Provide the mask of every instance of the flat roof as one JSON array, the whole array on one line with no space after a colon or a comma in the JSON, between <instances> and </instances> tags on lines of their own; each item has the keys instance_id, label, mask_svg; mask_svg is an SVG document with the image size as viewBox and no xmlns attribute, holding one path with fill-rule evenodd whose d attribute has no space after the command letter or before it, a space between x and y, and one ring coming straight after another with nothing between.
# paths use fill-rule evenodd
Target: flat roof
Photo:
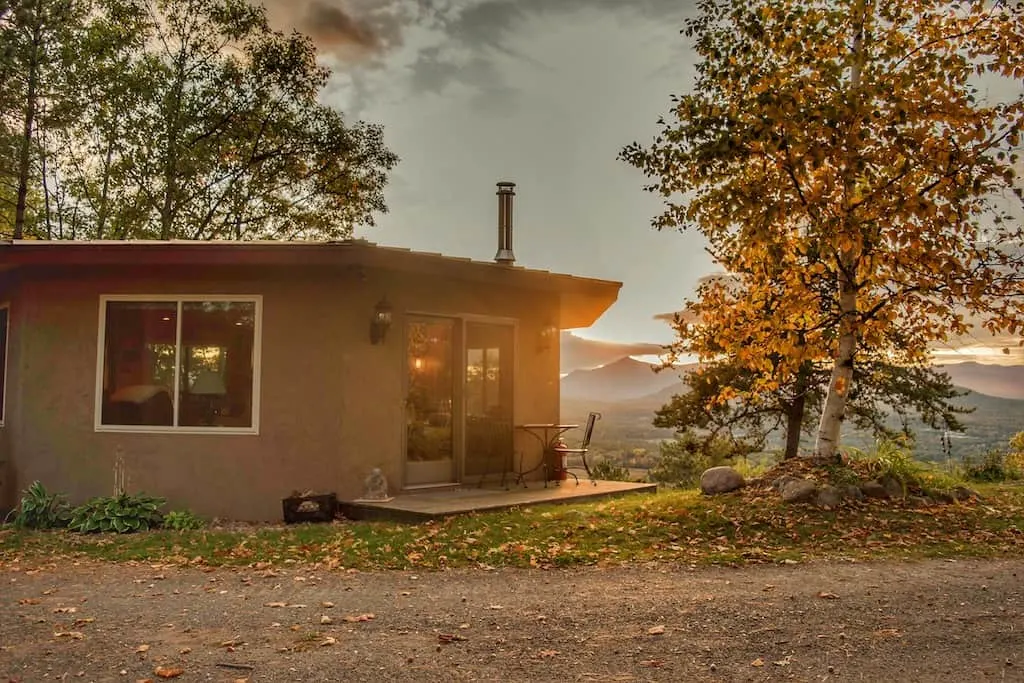
<instances>
[{"instance_id":1,"label":"flat roof","mask_svg":"<svg viewBox=\"0 0 1024 683\"><path fill-rule=\"evenodd\" d=\"M567 329L586 327L594 323L617 299L622 282L583 277L524 267L381 245L362 239L338 241L296 241L80 240L0 240L0 270L37 266L187 265L192 266L356 266L439 275L469 281L491 283L558 293L561 299L560 328Z\"/></svg>"}]
</instances>

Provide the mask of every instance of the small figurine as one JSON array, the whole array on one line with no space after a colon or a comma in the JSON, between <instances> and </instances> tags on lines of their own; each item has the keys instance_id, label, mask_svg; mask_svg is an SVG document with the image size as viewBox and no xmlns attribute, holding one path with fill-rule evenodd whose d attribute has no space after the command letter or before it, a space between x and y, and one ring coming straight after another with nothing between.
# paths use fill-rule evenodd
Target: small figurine
<instances>
[{"instance_id":1,"label":"small figurine","mask_svg":"<svg viewBox=\"0 0 1024 683\"><path fill-rule=\"evenodd\" d=\"M388 496L387 481L380 468L374 468L364 482L365 487L364 500L387 500Z\"/></svg>"}]
</instances>

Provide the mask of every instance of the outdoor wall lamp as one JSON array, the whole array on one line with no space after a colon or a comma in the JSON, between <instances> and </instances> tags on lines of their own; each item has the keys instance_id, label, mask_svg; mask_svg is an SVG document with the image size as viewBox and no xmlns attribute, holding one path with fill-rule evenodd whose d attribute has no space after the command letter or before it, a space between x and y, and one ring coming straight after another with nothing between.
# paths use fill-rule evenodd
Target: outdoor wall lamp
<instances>
[{"instance_id":1,"label":"outdoor wall lamp","mask_svg":"<svg viewBox=\"0 0 1024 683\"><path fill-rule=\"evenodd\" d=\"M371 343L375 345L383 343L390 328L392 321L392 307L384 296L375 306L370 326L370 337Z\"/></svg>"},{"instance_id":2,"label":"outdoor wall lamp","mask_svg":"<svg viewBox=\"0 0 1024 683\"><path fill-rule=\"evenodd\" d=\"M540 337L538 348L539 351L548 351L556 341L558 336L558 327L549 321L541 328Z\"/></svg>"}]
</instances>

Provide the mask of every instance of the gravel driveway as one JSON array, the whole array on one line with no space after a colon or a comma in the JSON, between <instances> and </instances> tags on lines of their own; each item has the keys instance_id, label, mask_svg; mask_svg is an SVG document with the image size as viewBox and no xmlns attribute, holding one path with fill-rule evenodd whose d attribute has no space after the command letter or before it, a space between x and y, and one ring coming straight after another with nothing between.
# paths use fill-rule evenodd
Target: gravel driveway
<instances>
[{"instance_id":1,"label":"gravel driveway","mask_svg":"<svg viewBox=\"0 0 1024 683\"><path fill-rule=\"evenodd\" d=\"M463 570L438 573L332 573L294 567L283 569L205 570L147 565L84 564L31 571L8 567L0 571L0 681L140 681L174 674L177 681L776 681L959 681L1024 679L1024 559L996 561L942 560L908 563L829 563L702 569L659 567L567 570Z\"/></svg>"}]
</instances>

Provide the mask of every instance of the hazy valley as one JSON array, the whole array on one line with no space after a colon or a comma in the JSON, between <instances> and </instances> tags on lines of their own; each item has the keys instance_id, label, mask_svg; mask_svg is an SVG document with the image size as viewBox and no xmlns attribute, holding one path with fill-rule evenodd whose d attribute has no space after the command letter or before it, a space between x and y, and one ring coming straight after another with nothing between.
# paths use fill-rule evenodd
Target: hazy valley
<instances>
[{"instance_id":1,"label":"hazy valley","mask_svg":"<svg viewBox=\"0 0 1024 683\"><path fill-rule=\"evenodd\" d=\"M630 357L624 357L600 367L570 371L561 381L562 420L573 423L583 423L589 410L603 414L593 437L593 447L600 455L624 458L635 466L642 466L644 459L635 451L646 450L648 454L656 454L658 441L674 436L672 431L652 426L653 413L673 396L686 390L679 375L695 366L682 366L674 371L655 372L650 364ZM994 366L970 362L941 366L959 389L970 392L956 401L961 405L974 407L975 411L962 417L966 432L952 435L952 457L959 460L981 454L993 448L1004 447L1011 436L1024 428L1024 366ZM919 423L912 423L919 457L938 461L944 458L941 443L942 434ZM844 431L844 443L864 449L872 444L872 435L847 427ZM780 433L775 442L782 445ZM811 446L809 435L805 447Z\"/></svg>"}]
</instances>

